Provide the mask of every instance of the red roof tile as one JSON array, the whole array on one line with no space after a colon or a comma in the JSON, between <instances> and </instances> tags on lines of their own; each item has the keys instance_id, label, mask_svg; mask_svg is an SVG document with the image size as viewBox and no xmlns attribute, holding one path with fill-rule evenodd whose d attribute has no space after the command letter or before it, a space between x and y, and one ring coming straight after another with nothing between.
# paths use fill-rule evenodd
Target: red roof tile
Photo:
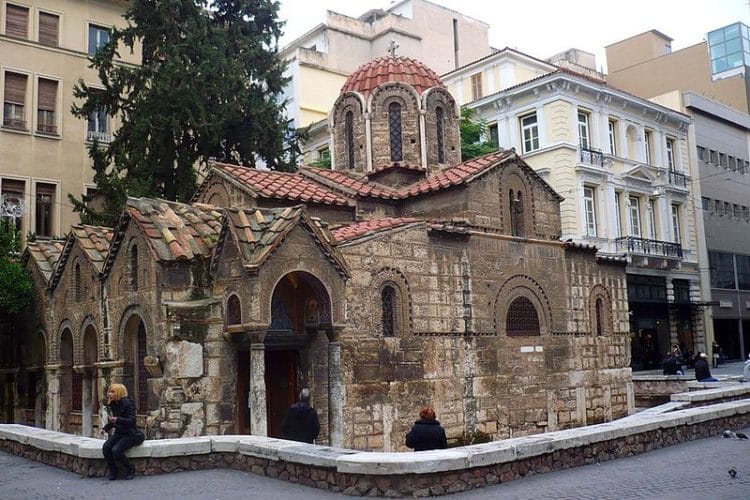
<instances>
[{"instance_id":1,"label":"red roof tile","mask_svg":"<svg viewBox=\"0 0 750 500\"><path fill-rule=\"evenodd\" d=\"M382 218L363 221L344 225L332 228L332 233L334 237L339 243L347 241L366 235L375 233L379 231L387 230L417 222L423 222L419 219L413 218Z\"/></svg>"},{"instance_id":2,"label":"red roof tile","mask_svg":"<svg viewBox=\"0 0 750 500\"><path fill-rule=\"evenodd\" d=\"M355 91L368 95L381 84L394 81L406 83L412 85L420 95L430 87L444 87L437 74L421 62L414 59L403 57L384 56L373 60L361 66L352 73L342 87L341 92Z\"/></svg>"},{"instance_id":3,"label":"red roof tile","mask_svg":"<svg viewBox=\"0 0 750 500\"><path fill-rule=\"evenodd\" d=\"M308 167L300 169L301 174L312 178L316 180L320 179L329 182L337 188L354 195L390 199L396 199L400 196L397 191L375 183L368 182L366 178L362 180L356 178L344 172L318 168L311 168Z\"/></svg>"},{"instance_id":4,"label":"red roof tile","mask_svg":"<svg viewBox=\"0 0 750 500\"><path fill-rule=\"evenodd\" d=\"M329 205L348 206L348 201L317 183L311 181L298 173L288 173L269 171L227 164L215 163L215 169L247 186L261 196L267 198L279 198L308 203L317 203Z\"/></svg>"},{"instance_id":5,"label":"red roof tile","mask_svg":"<svg viewBox=\"0 0 750 500\"><path fill-rule=\"evenodd\" d=\"M65 244L65 240L39 240L28 243L24 252L24 259L31 258L42 276L49 283L56 265L60 257Z\"/></svg>"}]
</instances>

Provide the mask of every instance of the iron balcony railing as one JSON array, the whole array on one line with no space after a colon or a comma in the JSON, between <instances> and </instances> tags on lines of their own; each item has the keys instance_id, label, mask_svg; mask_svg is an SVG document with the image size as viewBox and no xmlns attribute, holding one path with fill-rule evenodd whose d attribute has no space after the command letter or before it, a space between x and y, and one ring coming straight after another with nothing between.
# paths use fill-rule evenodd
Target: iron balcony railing
<instances>
[{"instance_id":1,"label":"iron balcony railing","mask_svg":"<svg viewBox=\"0 0 750 500\"><path fill-rule=\"evenodd\" d=\"M674 186L686 188L687 184L687 180L686 175L675 171L669 171L669 183Z\"/></svg>"},{"instance_id":2,"label":"iron balcony railing","mask_svg":"<svg viewBox=\"0 0 750 500\"><path fill-rule=\"evenodd\" d=\"M603 167L605 166L604 159L605 158L603 153L601 150L588 148L580 147L580 161L583 163Z\"/></svg>"},{"instance_id":3,"label":"iron balcony railing","mask_svg":"<svg viewBox=\"0 0 750 500\"><path fill-rule=\"evenodd\" d=\"M629 253L634 253L668 257L682 259L683 253L680 243L669 242L642 238L631 236L617 238L615 241L618 251L626 251Z\"/></svg>"},{"instance_id":4,"label":"iron balcony railing","mask_svg":"<svg viewBox=\"0 0 750 500\"><path fill-rule=\"evenodd\" d=\"M110 133L93 131L89 130L87 133L87 141L92 142L96 140L101 143L108 143L111 141L111 137Z\"/></svg>"}]
</instances>

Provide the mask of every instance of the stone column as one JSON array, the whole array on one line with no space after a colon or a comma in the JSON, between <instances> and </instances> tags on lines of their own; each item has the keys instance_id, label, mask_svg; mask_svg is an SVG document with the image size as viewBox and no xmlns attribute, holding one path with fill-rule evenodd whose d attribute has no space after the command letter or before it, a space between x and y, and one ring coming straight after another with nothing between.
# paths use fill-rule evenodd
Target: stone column
<instances>
[{"instance_id":1,"label":"stone column","mask_svg":"<svg viewBox=\"0 0 750 500\"><path fill-rule=\"evenodd\" d=\"M251 417L251 431L253 435L267 436L267 430L266 387L265 382L265 348L264 344L258 343L251 344L250 359L250 390L248 400L248 404Z\"/></svg>"},{"instance_id":2,"label":"stone column","mask_svg":"<svg viewBox=\"0 0 750 500\"><path fill-rule=\"evenodd\" d=\"M82 367L76 367L76 371L81 374L82 378L81 405L81 435L87 437L92 436L93 432L92 413L94 410L92 407L93 400L92 395L94 389L93 378L90 369L86 369Z\"/></svg>"},{"instance_id":3,"label":"stone column","mask_svg":"<svg viewBox=\"0 0 750 500\"><path fill-rule=\"evenodd\" d=\"M365 123L366 156L366 172L368 173L372 172L373 168L373 145L372 136L371 117L369 112L364 113Z\"/></svg>"},{"instance_id":4,"label":"stone column","mask_svg":"<svg viewBox=\"0 0 750 500\"><path fill-rule=\"evenodd\" d=\"M329 400L329 423L330 445L334 447L343 447L343 403L344 399L343 388L343 384L341 378L341 344L338 342L329 342L328 347L328 380L329 390L328 394Z\"/></svg>"},{"instance_id":5,"label":"stone column","mask_svg":"<svg viewBox=\"0 0 750 500\"><path fill-rule=\"evenodd\" d=\"M60 365L46 365L47 387L47 400L46 423L45 427L51 430L60 431Z\"/></svg>"},{"instance_id":6,"label":"stone column","mask_svg":"<svg viewBox=\"0 0 750 500\"><path fill-rule=\"evenodd\" d=\"M427 160L427 149L426 126L426 109L419 110L419 131L420 137L421 159L421 167L426 170L428 169Z\"/></svg>"}]
</instances>

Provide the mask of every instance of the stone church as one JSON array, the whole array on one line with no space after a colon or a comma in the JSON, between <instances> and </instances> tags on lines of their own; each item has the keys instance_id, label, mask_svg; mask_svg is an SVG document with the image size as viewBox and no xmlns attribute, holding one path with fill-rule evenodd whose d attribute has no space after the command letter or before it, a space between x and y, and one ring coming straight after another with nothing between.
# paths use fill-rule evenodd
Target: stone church
<instances>
[{"instance_id":1,"label":"stone church","mask_svg":"<svg viewBox=\"0 0 750 500\"><path fill-rule=\"evenodd\" d=\"M280 423L301 387L309 387L321 422L320 443L366 450L405 451L404 437L422 406L432 404L452 444L524 435L608 421L633 411L624 260L597 258L596 248L560 241L560 197L511 149L460 162L459 109L433 70L410 58L387 56L367 63L349 77L330 113L332 169L304 167L292 174L216 163L189 204L131 197L115 228L75 226L65 241L30 242L24 255L36 286L35 308L13 348L17 370L3 372L4 413L15 421L85 435L96 434L107 382L124 381L150 438L227 434L281 435Z\"/></svg>"}]
</instances>

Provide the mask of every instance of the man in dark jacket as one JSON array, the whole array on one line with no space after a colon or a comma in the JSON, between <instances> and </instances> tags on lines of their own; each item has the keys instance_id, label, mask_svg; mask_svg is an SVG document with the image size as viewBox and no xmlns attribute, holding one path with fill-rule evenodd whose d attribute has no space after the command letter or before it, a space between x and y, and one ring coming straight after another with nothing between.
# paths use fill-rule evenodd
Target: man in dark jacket
<instances>
[{"instance_id":1,"label":"man in dark jacket","mask_svg":"<svg viewBox=\"0 0 750 500\"><path fill-rule=\"evenodd\" d=\"M409 433L406 436L406 446L417 451L422 451L447 448L447 441L445 431L437 420L434 410L430 407L424 407L420 413L420 420L416 421Z\"/></svg>"},{"instance_id":2,"label":"man in dark jacket","mask_svg":"<svg viewBox=\"0 0 750 500\"><path fill-rule=\"evenodd\" d=\"M299 400L290 406L282 422L282 432L285 439L309 443L313 443L318 436L320 427L317 412L309 405L310 393L309 389L303 388L299 395Z\"/></svg>"},{"instance_id":3,"label":"man in dark jacket","mask_svg":"<svg viewBox=\"0 0 750 500\"><path fill-rule=\"evenodd\" d=\"M706 353L701 352L698 356L695 363L695 376L697 381L702 382L716 382L719 380L711 375L707 360L707 356Z\"/></svg>"}]
</instances>

